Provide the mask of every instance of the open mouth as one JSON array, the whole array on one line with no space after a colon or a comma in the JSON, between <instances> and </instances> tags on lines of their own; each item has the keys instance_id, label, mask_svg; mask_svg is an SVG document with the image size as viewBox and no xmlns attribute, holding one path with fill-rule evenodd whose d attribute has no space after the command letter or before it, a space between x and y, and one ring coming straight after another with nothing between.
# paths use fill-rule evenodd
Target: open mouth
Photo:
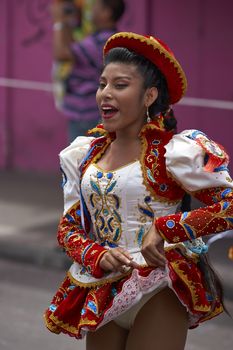
<instances>
[{"instance_id":1,"label":"open mouth","mask_svg":"<svg viewBox=\"0 0 233 350\"><path fill-rule=\"evenodd\" d=\"M105 119L109 119L113 117L118 111L118 109L114 107L110 106L103 106L102 109L102 117Z\"/></svg>"}]
</instances>

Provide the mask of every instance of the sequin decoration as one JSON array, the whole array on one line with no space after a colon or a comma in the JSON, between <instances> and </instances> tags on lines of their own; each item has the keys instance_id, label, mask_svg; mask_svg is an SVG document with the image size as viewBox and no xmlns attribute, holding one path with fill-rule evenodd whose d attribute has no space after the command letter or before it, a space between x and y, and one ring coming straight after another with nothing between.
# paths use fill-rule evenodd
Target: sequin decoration
<instances>
[{"instance_id":1,"label":"sequin decoration","mask_svg":"<svg viewBox=\"0 0 233 350\"><path fill-rule=\"evenodd\" d=\"M93 312L93 313L97 314L97 307L94 301L88 301L87 308Z\"/></svg>"},{"instance_id":2,"label":"sequin decoration","mask_svg":"<svg viewBox=\"0 0 233 350\"><path fill-rule=\"evenodd\" d=\"M57 309L57 306L55 304L51 304L49 307L49 310L53 312Z\"/></svg>"},{"instance_id":3,"label":"sequin decoration","mask_svg":"<svg viewBox=\"0 0 233 350\"><path fill-rule=\"evenodd\" d=\"M113 172L109 172L105 173L98 171L96 176L91 176L90 181L91 188L92 192L89 197L91 206L95 209L94 215L95 217L95 230L101 245L108 245L112 247L116 247L116 242L120 239L122 231L121 224L122 221L119 213L120 201L119 197L113 192L117 183Z\"/></svg>"},{"instance_id":4,"label":"sequin decoration","mask_svg":"<svg viewBox=\"0 0 233 350\"><path fill-rule=\"evenodd\" d=\"M172 220L168 220L166 223L166 226L171 229L174 228L175 224L176 223Z\"/></svg>"}]
</instances>

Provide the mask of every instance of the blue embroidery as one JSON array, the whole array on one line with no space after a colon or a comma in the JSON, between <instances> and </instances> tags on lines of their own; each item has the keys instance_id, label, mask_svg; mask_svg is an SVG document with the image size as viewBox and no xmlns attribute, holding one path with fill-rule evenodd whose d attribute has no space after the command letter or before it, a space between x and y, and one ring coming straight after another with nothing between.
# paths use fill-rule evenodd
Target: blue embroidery
<instances>
[{"instance_id":1,"label":"blue embroidery","mask_svg":"<svg viewBox=\"0 0 233 350\"><path fill-rule=\"evenodd\" d=\"M81 210L79 208L77 211L76 209L76 214L77 216L81 217Z\"/></svg>"},{"instance_id":2,"label":"blue embroidery","mask_svg":"<svg viewBox=\"0 0 233 350\"><path fill-rule=\"evenodd\" d=\"M68 218L69 223L71 223L75 224L75 220L74 217L67 213L66 216L67 220Z\"/></svg>"},{"instance_id":3,"label":"blue embroidery","mask_svg":"<svg viewBox=\"0 0 233 350\"><path fill-rule=\"evenodd\" d=\"M140 228L140 229L138 233L137 240L139 246L141 247L142 245L143 235L144 237L145 231L145 227L143 226L141 227Z\"/></svg>"},{"instance_id":4,"label":"blue embroidery","mask_svg":"<svg viewBox=\"0 0 233 350\"><path fill-rule=\"evenodd\" d=\"M113 177L113 173L109 172L108 174L107 172L107 177L108 179L112 179Z\"/></svg>"},{"instance_id":5,"label":"blue embroidery","mask_svg":"<svg viewBox=\"0 0 233 350\"><path fill-rule=\"evenodd\" d=\"M98 184L96 183L92 180L90 180L90 182L92 190L95 190L93 191L99 195L101 195L101 190Z\"/></svg>"},{"instance_id":6,"label":"blue embroidery","mask_svg":"<svg viewBox=\"0 0 233 350\"><path fill-rule=\"evenodd\" d=\"M99 179L103 177L103 173L101 172L97 172L97 178Z\"/></svg>"},{"instance_id":7,"label":"blue embroidery","mask_svg":"<svg viewBox=\"0 0 233 350\"><path fill-rule=\"evenodd\" d=\"M228 173L229 170L227 166L225 165L221 165L223 166L220 166L214 169L213 171L216 172L227 171Z\"/></svg>"},{"instance_id":8,"label":"blue embroidery","mask_svg":"<svg viewBox=\"0 0 233 350\"><path fill-rule=\"evenodd\" d=\"M158 153L157 149L153 149L152 152L156 157L158 157Z\"/></svg>"},{"instance_id":9,"label":"blue embroidery","mask_svg":"<svg viewBox=\"0 0 233 350\"><path fill-rule=\"evenodd\" d=\"M206 294L205 292L207 300L211 302L212 300L213 302L213 296L210 294L206 292Z\"/></svg>"},{"instance_id":10,"label":"blue embroidery","mask_svg":"<svg viewBox=\"0 0 233 350\"><path fill-rule=\"evenodd\" d=\"M138 208L139 206L139 211L143 214L151 218L155 217L154 216L154 215L153 211L150 210L139 205Z\"/></svg>"},{"instance_id":11,"label":"blue embroidery","mask_svg":"<svg viewBox=\"0 0 233 350\"><path fill-rule=\"evenodd\" d=\"M195 239L196 238L195 235L194 231L192 229L188 224L184 223L183 224L183 225L186 231L189 235L191 239Z\"/></svg>"},{"instance_id":12,"label":"blue embroidery","mask_svg":"<svg viewBox=\"0 0 233 350\"><path fill-rule=\"evenodd\" d=\"M111 183L109 187L107 187L106 192L106 194L110 193L112 191L116 184L116 181L112 182L114 183Z\"/></svg>"},{"instance_id":13,"label":"blue embroidery","mask_svg":"<svg viewBox=\"0 0 233 350\"><path fill-rule=\"evenodd\" d=\"M222 206L223 210L226 210L230 205L230 203L228 202L223 202Z\"/></svg>"},{"instance_id":14,"label":"blue embroidery","mask_svg":"<svg viewBox=\"0 0 233 350\"><path fill-rule=\"evenodd\" d=\"M233 223L233 218L229 217L225 219L230 222L232 225Z\"/></svg>"},{"instance_id":15,"label":"blue embroidery","mask_svg":"<svg viewBox=\"0 0 233 350\"><path fill-rule=\"evenodd\" d=\"M159 145L160 143L160 141L158 140L153 140L152 143L154 145Z\"/></svg>"},{"instance_id":16,"label":"blue embroidery","mask_svg":"<svg viewBox=\"0 0 233 350\"><path fill-rule=\"evenodd\" d=\"M160 186L160 190L163 192L165 192L167 190L168 186L165 184L161 184Z\"/></svg>"},{"instance_id":17,"label":"blue embroidery","mask_svg":"<svg viewBox=\"0 0 233 350\"><path fill-rule=\"evenodd\" d=\"M228 194L232 193L232 189L229 188L225 189L221 194L221 196L224 200L226 198Z\"/></svg>"},{"instance_id":18,"label":"blue embroidery","mask_svg":"<svg viewBox=\"0 0 233 350\"><path fill-rule=\"evenodd\" d=\"M111 292L111 293L114 298L117 294L117 289L114 287L112 287Z\"/></svg>"},{"instance_id":19,"label":"blue embroidery","mask_svg":"<svg viewBox=\"0 0 233 350\"><path fill-rule=\"evenodd\" d=\"M120 239L122 230L121 225L122 220L118 210L120 206L120 200L118 196L114 193L114 189L118 182L114 178L114 173L110 172L103 176L106 181L102 194L102 189L98 177L91 177L90 181L91 187L94 192L90 194L90 204L95 210L94 214L95 218L95 230L101 243L112 244L116 242Z\"/></svg>"},{"instance_id":20,"label":"blue embroidery","mask_svg":"<svg viewBox=\"0 0 233 350\"><path fill-rule=\"evenodd\" d=\"M93 312L96 314L97 314L97 308L96 304L92 301L88 301L87 307Z\"/></svg>"},{"instance_id":21,"label":"blue embroidery","mask_svg":"<svg viewBox=\"0 0 233 350\"><path fill-rule=\"evenodd\" d=\"M81 256L81 260L84 265L85 256L87 252L91 247L93 244L92 243L90 244L86 247L85 248L82 253Z\"/></svg>"},{"instance_id":22,"label":"blue embroidery","mask_svg":"<svg viewBox=\"0 0 233 350\"><path fill-rule=\"evenodd\" d=\"M76 288L76 286L74 285L70 285L68 288L68 290L72 290Z\"/></svg>"},{"instance_id":23,"label":"blue embroidery","mask_svg":"<svg viewBox=\"0 0 233 350\"><path fill-rule=\"evenodd\" d=\"M147 169L147 176L151 182L155 183L156 182L154 178L151 173L150 169Z\"/></svg>"},{"instance_id":24,"label":"blue embroidery","mask_svg":"<svg viewBox=\"0 0 233 350\"><path fill-rule=\"evenodd\" d=\"M151 201L151 197L150 196L146 196L144 200L146 203L152 202Z\"/></svg>"},{"instance_id":25,"label":"blue embroidery","mask_svg":"<svg viewBox=\"0 0 233 350\"><path fill-rule=\"evenodd\" d=\"M208 136L204 133L198 130L194 130L191 134L187 135L184 135L188 138L193 140L197 140L195 139L200 135L205 136L203 137L207 137Z\"/></svg>"},{"instance_id":26,"label":"blue embroidery","mask_svg":"<svg viewBox=\"0 0 233 350\"><path fill-rule=\"evenodd\" d=\"M52 303L49 307L49 310L53 312L57 309L57 306L53 304Z\"/></svg>"},{"instance_id":27,"label":"blue embroidery","mask_svg":"<svg viewBox=\"0 0 233 350\"><path fill-rule=\"evenodd\" d=\"M70 231L66 234L65 238L65 242L67 242L69 240L70 236L72 236L74 233L74 231Z\"/></svg>"},{"instance_id":28,"label":"blue embroidery","mask_svg":"<svg viewBox=\"0 0 233 350\"><path fill-rule=\"evenodd\" d=\"M175 222L173 220L169 220L166 222L166 226L170 229L174 228L175 226Z\"/></svg>"}]
</instances>

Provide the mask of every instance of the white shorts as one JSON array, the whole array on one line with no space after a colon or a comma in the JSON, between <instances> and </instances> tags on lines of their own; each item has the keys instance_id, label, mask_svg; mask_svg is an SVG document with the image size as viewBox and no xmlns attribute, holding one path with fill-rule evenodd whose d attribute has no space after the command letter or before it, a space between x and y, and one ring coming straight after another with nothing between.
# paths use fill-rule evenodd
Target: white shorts
<instances>
[{"instance_id":1,"label":"white shorts","mask_svg":"<svg viewBox=\"0 0 233 350\"><path fill-rule=\"evenodd\" d=\"M165 281L158 288L149 293L142 296L138 303L137 303L128 310L116 318L114 320L115 323L121 327L128 330L132 327L138 312L140 311L140 310L148 300L159 292L167 286L167 281Z\"/></svg>"}]
</instances>

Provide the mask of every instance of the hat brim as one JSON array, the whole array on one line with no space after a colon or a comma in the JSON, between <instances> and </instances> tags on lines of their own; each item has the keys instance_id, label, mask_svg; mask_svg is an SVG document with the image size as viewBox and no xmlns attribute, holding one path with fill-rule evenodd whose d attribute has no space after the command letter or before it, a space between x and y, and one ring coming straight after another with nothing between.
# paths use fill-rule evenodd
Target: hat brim
<instances>
[{"instance_id":1,"label":"hat brim","mask_svg":"<svg viewBox=\"0 0 233 350\"><path fill-rule=\"evenodd\" d=\"M174 56L170 49L163 44L154 37L148 37L129 32L119 32L110 37L106 43L103 50L105 56L112 48L119 47L124 47L141 55L145 57L158 67L159 69L165 77L167 82L170 99L170 104L173 104L179 101L183 96L187 88L187 82L185 74L179 63Z\"/></svg>"}]
</instances>

